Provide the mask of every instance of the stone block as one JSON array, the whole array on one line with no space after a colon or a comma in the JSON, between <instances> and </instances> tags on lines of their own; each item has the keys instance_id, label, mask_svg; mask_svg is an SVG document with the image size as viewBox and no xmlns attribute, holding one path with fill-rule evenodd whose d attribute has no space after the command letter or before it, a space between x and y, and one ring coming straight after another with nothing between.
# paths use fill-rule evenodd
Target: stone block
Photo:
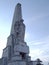
<instances>
[{"instance_id":1,"label":"stone block","mask_svg":"<svg viewBox=\"0 0 49 65\"><path fill-rule=\"evenodd\" d=\"M26 65L26 62L24 61L15 61L8 63L8 65Z\"/></svg>"},{"instance_id":2,"label":"stone block","mask_svg":"<svg viewBox=\"0 0 49 65\"><path fill-rule=\"evenodd\" d=\"M31 61L26 64L30 65L34 65L33 62L34 61Z\"/></svg>"},{"instance_id":3,"label":"stone block","mask_svg":"<svg viewBox=\"0 0 49 65\"><path fill-rule=\"evenodd\" d=\"M10 35L7 39L7 46L11 46L12 44L12 36Z\"/></svg>"},{"instance_id":4,"label":"stone block","mask_svg":"<svg viewBox=\"0 0 49 65\"><path fill-rule=\"evenodd\" d=\"M16 55L12 57L11 60L13 61L18 60L22 60L22 57L20 55Z\"/></svg>"},{"instance_id":5,"label":"stone block","mask_svg":"<svg viewBox=\"0 0 49 65\"><path fill-rule=\"evenodd\" d=\"M26 53L28 54L29 52L29 47L27 46L25 46L18 44L14 46L14 52L18 52L16 51Z\"/></svg>"},{"instance_id":6,"label":"stone block","mask_svg":"<svg viewBox=\"0 0 49 65\"><path fill-rule=\"evenodd\" d=\"M37 65L37 61L31 61L27 63L29 64L27 65Z\"/></svg>"},{"instance_id":7,"label":"stone block","mask_svg":"<svg viewBox=\"0 0 49 65\"><path fill-rule=\"evenodd\" d=\"M7 65L7 58L4 57L0 59L0 65Z\"/></svg>"},{"instance_id":8,"label":"stone block","mask_svg":"<svg viewBox=\"0 0 49 65\"><path fill-rule=\"evenodd\" d=\"M3 48L3 53L2 57L6 57L8 60L11 56L11 48L12 47L8 46L4 49Z\"/></svg>"},{"instance_id":9,"label":"stone block","mask_svg":"<svg viewBox=\"0 0 49 65\"><path fill-rule=\"evenodd\" d=\"M20 41L19 40L19 44L25 46L27 46L26 42L22 41L24 42Z\"/></svg>"},{"instance_id":10,"label":"stone block","mask_svg":"<svg viewBox=\"0 0 49 65\"><path fill-rule=\"evenodd\" d=\"M29 55L27 58L28 61L31 61L31 57Z\"/></svg>"},{"instance_id":11,"label":"stone block","mask_svg":"<svg viewBox=\"0 0 49 65\"><path fill-rule=\"evenodd\" d=\"M14 55L20 55L20 53L18 52L14 52Z\"/></svg>"},{"instance_id":12,"label":"stone block","mask_svg":"<svg viewBox=\"0 0 49 65\"><path fill-rule=\"evenodd\" d=\"M15 39L13 34L11 34L7 39L7 46L12 46L13 43L14 45L14 41Z\"/></svg>"}]
</instances>

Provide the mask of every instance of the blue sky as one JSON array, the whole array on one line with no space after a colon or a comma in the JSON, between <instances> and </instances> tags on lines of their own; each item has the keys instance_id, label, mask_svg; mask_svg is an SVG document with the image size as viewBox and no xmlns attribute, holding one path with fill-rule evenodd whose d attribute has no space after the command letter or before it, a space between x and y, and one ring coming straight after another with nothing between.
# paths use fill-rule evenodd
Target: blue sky
<instances>
[{"instance_id":1,"label":"blue sky","mask_svg":"<svg viewBox=\"0 0 49 65\"><path fill-rule=\"evenodd\" d=\"M49 62L48 59L49 61L49 0L0 0L0 58L1 56L3 51L2 50L6 47L7 39L7 38L10 34L11 26L13 17L14 11L15 6L18 2L22 4L22 14L24 21L24 22L26 26L25 40L29 46L30 48L30 54L32 58L32 60L36 60L34 59L39 58L44 61Z\"/></svg>"}]
</instances>

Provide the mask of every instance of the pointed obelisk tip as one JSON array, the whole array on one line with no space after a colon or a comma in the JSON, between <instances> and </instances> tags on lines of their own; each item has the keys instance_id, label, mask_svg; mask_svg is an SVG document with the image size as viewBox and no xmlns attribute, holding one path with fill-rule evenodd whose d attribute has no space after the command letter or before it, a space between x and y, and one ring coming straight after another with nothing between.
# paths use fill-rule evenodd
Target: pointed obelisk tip
<instances>
[{"instance_id":1,"label":"pointed obelisk tip","mask_svg":"<svg viewBox=\"0 0 49 65\"><path fill-rule=\"evenodd\" d=\"M16 4L21 6L21 4L19 3Z\"/></svg>"},{"instance_id":2,"label":"pointed obelisk tip","mask_svg":"<svg viewBox=\"0 0 49 65\"><path fill-rule=\"evenodd\" d=\"M20 3L16 3L18 4L16 5L14 14L13 21L16 21L14 22L19 21L22 19L22 15L21 4Z\"/></svg>"},{"instance_id":3,"label":"pointed obelisk tip","mask_svg":"<svg viewBox=\"0 0 49 65\"><path fill-rule=\"evenodd\" d=\"M11 31L12 35L14 32L14 26L16 22L18 22L23 21L22 16L22 8L20 3L17 3L16 7L15 5L15 9L13 19Z\"/></svg>"}]
</instances>

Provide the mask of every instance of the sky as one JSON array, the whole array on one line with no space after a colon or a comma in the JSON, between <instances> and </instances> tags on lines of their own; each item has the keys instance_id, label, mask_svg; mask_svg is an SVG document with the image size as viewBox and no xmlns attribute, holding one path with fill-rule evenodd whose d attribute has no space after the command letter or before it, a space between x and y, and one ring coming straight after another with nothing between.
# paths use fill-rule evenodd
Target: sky
<instances>
[{"instance_id":1,"label":"sky","mask_svg":"<svg viewBox=\"0 0 49 65\"><path fill-rule=\"evenodd\" d=\"M49 60L49 0L0 0L0 59L2 56L3 50L6 46L7 42L7 38L10 34L11 27L14 11L15 7L18 2L21 3L22 7L22 14L24 21L25 26L26 24L25 38L25 42L26 40L28 47L29 45L30 53L29 55L30 55L32 60L37 60L35 59L39 58L44 62L45 62L45 65L46 65L47 62L48 64Z\"/></svg>"}]
</instances>

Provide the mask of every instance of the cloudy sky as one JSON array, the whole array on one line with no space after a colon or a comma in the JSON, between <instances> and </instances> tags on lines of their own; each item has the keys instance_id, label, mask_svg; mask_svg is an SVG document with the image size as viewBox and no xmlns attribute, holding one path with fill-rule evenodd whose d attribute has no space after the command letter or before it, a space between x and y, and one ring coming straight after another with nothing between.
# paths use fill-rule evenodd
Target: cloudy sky
<instances>
[{"instance_id":1,"label":"cloudy sky","mask_svg":"<svg viewBox=\"0 0 49 65\"><path fill-rule=\"evenodd\" d=\"M30 55L32 58L32 60L36 60L34 59L39 58L44 62L49 62L49 0L0 0L0 58L1 58L3 50L6 46L7 40L7 38L10 34L11 27L14 11L14 9L16 5L18 2L22 4L22 13L25 25L26 25L25 42L26 40L28 47L29 45L30 51Z\"/></svg>"}]
</instances>

